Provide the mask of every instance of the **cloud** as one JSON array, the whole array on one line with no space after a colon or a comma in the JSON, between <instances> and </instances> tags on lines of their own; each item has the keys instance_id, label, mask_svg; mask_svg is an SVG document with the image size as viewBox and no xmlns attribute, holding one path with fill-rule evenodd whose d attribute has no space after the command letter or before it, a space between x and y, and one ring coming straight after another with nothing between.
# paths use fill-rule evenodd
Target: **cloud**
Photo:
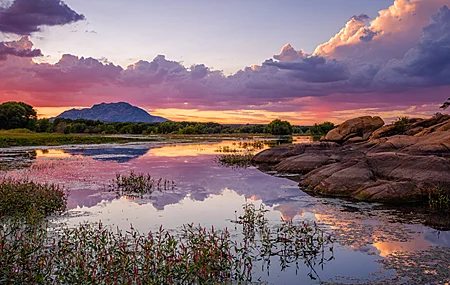
<instances>
[{"instance_id":1,"label":"cloud","mask_svg":"<svg viewBox=\"0 0 450 285\"><path fill-rule=\"evenodd\" d=\"M395 0L393 5L387 9L379 11L379 16L369 22L367 16L362 16L352 17L342 30L328 41L320 45L315 49L314 54L339 59L351 58L357 61L376 61L380 63L385 63L394 58L402 58L409 49L420 40L422 28L429 24L430 18L441 7L449 3L449 0Z\"/></svg>"},{"instance_id":2,"label":"cloud","mask_svg":"<svg viewBox=\"0 0 450 285\"><path fill-rule=\"evenodd\" d=\"M432 16L430 25L423 28L423 33L422 40L414 47L407 52L402 60L395 69L400 73L406 74L411 77L421 77L429 79L432 83L439 84L450 84L450 10L447 6L443 6L436 14Z\"/></svg>"},{"instance_id":3,"label":"cloud","mask_svg":"<svg viewBox=\"0 0 450 285\"><path fill-rule=\"evenodd\" d=\"M281 70L288 71L290 76L301 79L306 82L322 83L340 81L348 79L350 75L347 66L343 63L333 59L332 60L328 60L320 56L309 56L296 61L284 62L276 62L272 60L265 61L264 65L273 66L277 67Z\"/></svg>"},{"instance_id":4,"label":"cloud","mask_svg":"<svg viewBox=\"0 0 450 285\"><path fill-rule=\"evenodd\" d=\"M389 88L393 86L404 88L408 88L422 86L429 86L450 85L450 10L447 6L443 6L437 13L432 16L430 24L424 27L421 40L408 51L407 51L402 59L394 59L384 66L376 76L375 81L378 85L383 85Z\"/></svg>"},{"instance_id":5,"label":"cloud","mask_svg":"<svg viewBox=\"0 0 450 285\"><path fill-rule=\"evenodd\" d=\"M40 30L40 26L55 26L68 24L83 20L86 18L81 14L79 14L70 8L63 2L60 0L15 0L9 7L5 8L0 7L0 32L17 34L18 35L29 35Z\"/></svg>"},{"instance_id":6,"label":"cloud","mask_svg":"<svg viewBox=\"0 0 450 285\"><path fill-rule=\"evenodd\" d=\"M279 55L274 55L273 58L280 61L281 62L289 61L293 61L298 60L302 58L306 55L304 51L303 50L297 51L289 44L286 44L281 50Z\"/></svg>"},{"instance_id":7,"label":"cloud","mask_svg":"<svg viewBox=\"0 0 450 285\"><path fill-rule=\"evenodd\" d=\"M149 61L141 60L124 68L115 65L104 58L99 60L66 54L55 64L37 63L31 59L40 50L34 50L28 38L10 42L3 42L3 46L10 48L0 63L0 101L11 99L22 100L37 106L50 106L90 105L104 101L127 101L133 104L155 108L185 108L205 110L265 110L269 112L297 112L323 114L347 111L351 109L378 111L391 115L393 110L410 110L408 115L418 110L423 113L444 98L450 90L450 10L441 4L442 0L397 0L390 8L379 12L379 16L371 21L365 14L352 17L345 27L327 42L317 47L312 55L286 44L279 53L261 63L243 69L232 75L228 76L203 64L188 66L160 55ZM426 108L409 108L422 105L431 106Z\"/></svg>"},{"instance_id":8,"label":"cloud","mask_svg":"<svg viewBox=\"0 0 450 285\"><path fill-rule=\"evenodd\" d=\"M30 58L42 56L41 50L37 49L32 49L33 44L31 42L27 37L22 37L19 41L5 42L0 42L0 61L7 59L7 56L12 56Z\"/></svg>"}]
</instances>

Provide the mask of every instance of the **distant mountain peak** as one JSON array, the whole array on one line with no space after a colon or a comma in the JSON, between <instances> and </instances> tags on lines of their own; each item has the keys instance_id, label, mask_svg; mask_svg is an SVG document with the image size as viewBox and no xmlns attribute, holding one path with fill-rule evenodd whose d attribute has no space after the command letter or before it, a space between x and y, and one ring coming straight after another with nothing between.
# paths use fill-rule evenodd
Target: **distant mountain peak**
<instances>
[{"instance_id":1,"label":"distant mountain peak","mask_svg":"<svg viewBox=\"0 0 450 285\"><path fill-rule=\"evenodd\" d=\"M132 123L144 122L148 123L155 122L162 122L167 121L167 119L160 117L150 115L148 112L138 107L132 105L126 102L108 103L102 102L102 103L93 105L91 108L77 109L73 109L63 112L55 118L63 118L75 120L77 119L96 120L107 122L134 122Z\"/></svg>"}]
</instances>

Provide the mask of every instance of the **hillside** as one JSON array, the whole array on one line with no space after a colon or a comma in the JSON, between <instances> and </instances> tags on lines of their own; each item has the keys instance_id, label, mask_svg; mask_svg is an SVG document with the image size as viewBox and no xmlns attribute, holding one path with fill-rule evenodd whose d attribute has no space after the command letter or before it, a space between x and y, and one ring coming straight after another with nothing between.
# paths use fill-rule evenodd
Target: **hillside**
<instances>
[{"instance_id":1,"label":"hillside","mask_svg":"<svg viewBox=\"0 0 450 285\"><path fill-rule=\"evenodd\" d=\"M120 102L116 103L103 103L95 105L91 108L79 109L73 109L63 112L55 118L63 118L75 120L77 119L96 120L107 122L145 122L149 123L154 122L163 122L168 120L162 117L154 116L150 115L149 113L142 109L124 102Z\"/></svg>"}]
</instances>

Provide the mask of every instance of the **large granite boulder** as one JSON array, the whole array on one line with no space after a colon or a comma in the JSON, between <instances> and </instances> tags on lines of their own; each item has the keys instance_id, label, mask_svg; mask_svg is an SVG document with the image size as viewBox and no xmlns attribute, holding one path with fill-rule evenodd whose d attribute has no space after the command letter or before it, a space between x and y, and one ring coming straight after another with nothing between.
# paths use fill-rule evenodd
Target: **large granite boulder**
<instances>
[{"instance_id":1,"label":"large granite boulder","mask_svg":"<svg viewBox=\"0 0 450 285\"><path fill-rule=\"evenodd\" d=\"M332 142L315 142L313 143L292 145L286 146L282 146L269 149L264 151L257 154L253 157L252 162L258 164L264 163L265 164L276 164L288 158L306 153L329 153L341 147L337 144Z\"/></svg>"},{"instance_id":2,"label":"large granite boulder","mask_svg":"<svg viewBox=\"0 0 450 285\"><path fill-rule=\"evenodd\" d=\"M341 124L336 128L332 130L325 136L324 141L339 142L343 142L355 137L358 137L358 141L363 141L369 139L370 135L376 130L384 125L384 121L379 117L364 116L348 120Z\"/></svg>"},{"instance_id":3,"label":"large granite boulder","mask_svg":"<svg viewBox=\"0 0 450 285\"><path fill-rule=\"evenodd\" d=\"M317 194L339 197L350 197L361 200L392 203L415 202L426 199L429 193L438 187L450 193L450 132L449 128L450 116L443 115L426 120L415 119L409 122L407 130L422 128L428 131L417 135L401 135L383 136L391 131L391 127L385 126L373 133L371 140L360 142L364 135L360 133L351 140L347 139L344 145L332 142L322 142L275 148L263 151L254 157L254 164L271 163L270 169L282 173L289 173L302 174L300 184L305 190ZM336 129L328 134L344 137L344 134L358 129L344 126ZM366 136L370 129L366 128Z\"/></svg>"}]
</instances>

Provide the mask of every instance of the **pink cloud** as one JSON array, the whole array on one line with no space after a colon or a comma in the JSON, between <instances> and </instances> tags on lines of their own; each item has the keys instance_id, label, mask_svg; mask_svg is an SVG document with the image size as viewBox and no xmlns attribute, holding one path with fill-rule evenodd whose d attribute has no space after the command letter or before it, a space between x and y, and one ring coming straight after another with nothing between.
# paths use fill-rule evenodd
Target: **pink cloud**
<instances>
[{"instance_id":1,"label":"pink cloud","mask_svg":"<svg viewBox=\"0 0 450 285\"><path fill-rule=\"evenodd\" d=\"M207 110L264 110L274 112L303 112L316 109L321 112L338 112L367 108L384 112L424 105L433 106L448 97L450 72L450 10L442 4L444 0L397 0L389 9L381 11L379 17L370 21L366 15L354 16L336 36L318 47L312 55L296 50L289 44L284 46L278 54L258 65L247 67L233 75L227 76L202 64L187 67L162 55L157 56L151 61L139 61L125 68L93 58L87 58L66 54L56 64L36 63L30 58L34 52L32 43L27 38L3 44L23 54L6 53L0 64L0 101L19 100L41 107L80 105L88 106L103 101L127 101L131 103L156 109L171 108L185 108Z\"/></svg>"}]
</instances>

